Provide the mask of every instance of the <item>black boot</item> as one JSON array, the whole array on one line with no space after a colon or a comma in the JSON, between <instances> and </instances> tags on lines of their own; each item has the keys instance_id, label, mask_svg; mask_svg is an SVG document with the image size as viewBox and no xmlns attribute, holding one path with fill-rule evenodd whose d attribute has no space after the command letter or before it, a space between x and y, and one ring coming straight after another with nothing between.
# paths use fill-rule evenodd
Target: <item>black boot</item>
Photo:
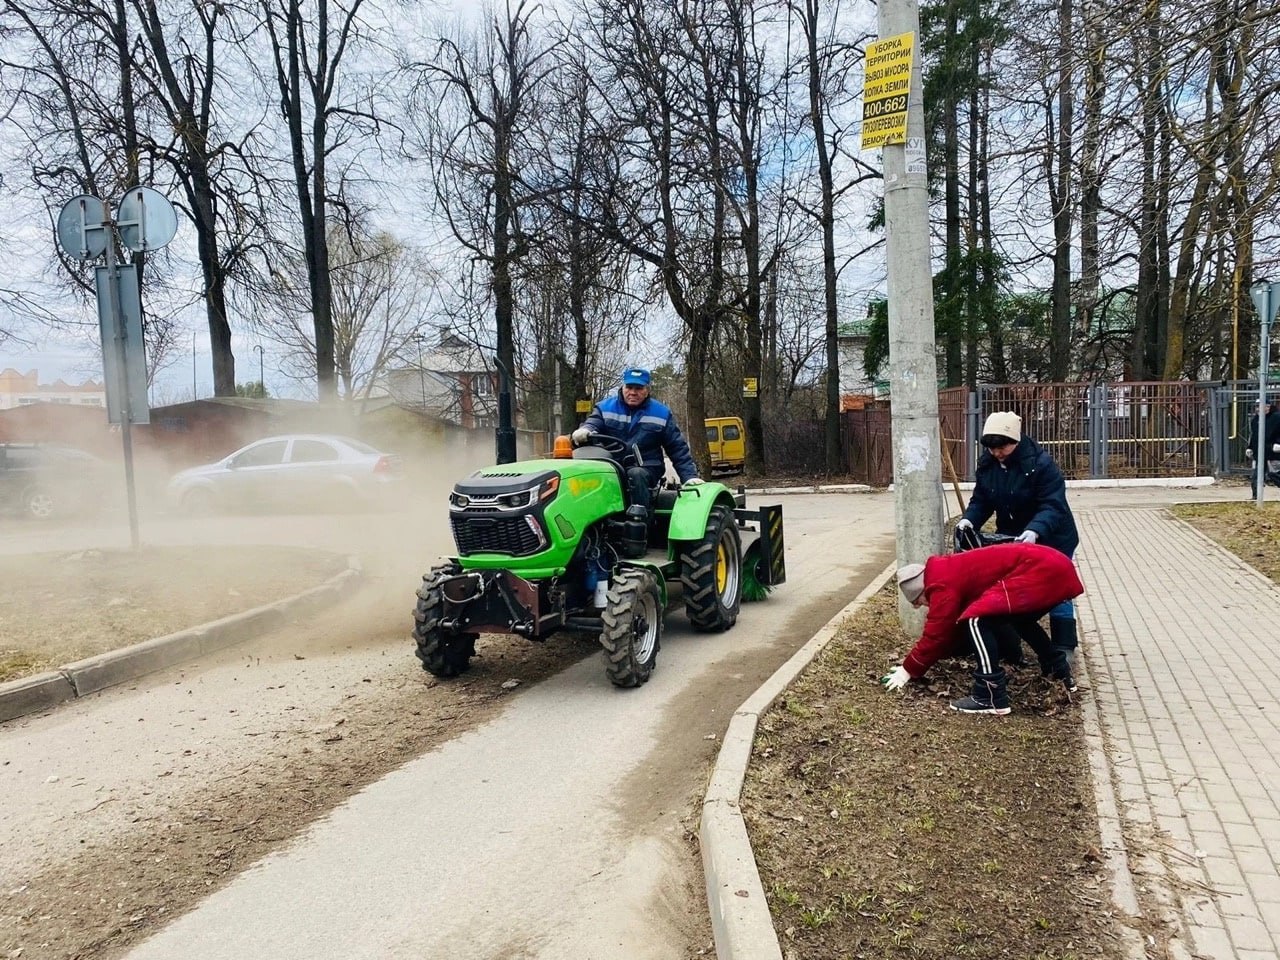
<instances>
[{"instance_id":1,"label":"black boot","mask_svg":"<svg viewBox=\"0 0 1280 960\"><path fill-rule=\"evenodd\" d=\"M1040 658L1041 675L1061 682L1070 693L1077 692L1078 687L1073 675L1067 654L1064 649L1054 646L1050 650L1046 656Z\"/></svg>"},{"instance_id":2,"label":"black boot","mask_svg":"<svg viewBox=\"0 0 1280 960\"><path fill-rule=\"evenodd\" d=\"M998 668L995 672L988 674L974 672L973 695L951 703L951 709L964 713L1004 716L1011 712L1007 695L1007 679L1003 668Z\"/></svg>"},{"instance_id":3,"label":"black boot","mask_svg":"<svg viewBox=\"0 0 1280 960\"><path fill-rule=\"evenodd\" d=\"M1062 682L1069 692L1074 693L1078 689L1070 668L1070 655L1078 646L1077 624L1075 619L1063 618L1050 618L1051 647L1048 658L1041 660L1042 674Z\"/></svg>"},{"instance_id":4,"label":"black boot","mask_svg":"<svg viewBox=\"0 0 1280 960\"><path fill-rule=\"evenodd\" d=\"M1050 630L1051 642L1054 647L1061 649L1069 654L1078 647L1077 624L1075 618L1054 618L1050 617Z\"/></svg>"}]
</instances>

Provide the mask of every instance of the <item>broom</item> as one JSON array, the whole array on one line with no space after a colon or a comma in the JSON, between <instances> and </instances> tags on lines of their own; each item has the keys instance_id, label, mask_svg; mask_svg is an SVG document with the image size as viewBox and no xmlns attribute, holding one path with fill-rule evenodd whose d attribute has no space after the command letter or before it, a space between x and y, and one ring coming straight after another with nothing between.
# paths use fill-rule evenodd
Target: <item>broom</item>
<instances>
[{"instance_id":1,"label":"broom","mask_svg":"<svg viewBox=\"0 0 1280 960\"><path fill-rule=\"evenodd\" d=\"M743 557L741 598L743 602L757 602L766 599L773 586L762 583L760 577L760 566L764 561L760 554L760 545L761 541L757 540L748 548Z\"/></svg>"}]
</instances>

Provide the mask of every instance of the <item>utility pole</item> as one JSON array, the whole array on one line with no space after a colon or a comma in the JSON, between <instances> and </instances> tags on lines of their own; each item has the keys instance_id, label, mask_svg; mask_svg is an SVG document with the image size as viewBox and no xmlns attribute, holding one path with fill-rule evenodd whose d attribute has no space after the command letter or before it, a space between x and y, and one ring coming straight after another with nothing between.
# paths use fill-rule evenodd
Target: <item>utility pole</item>
<instances>
[{"instance_id":1,"label":"utility pole","mask_svg":"<svg viewBox=\"0 0 1280 960\"><path fill-rule=\"evenodd\" d=\"M1254 452L1255 490L1256 506L1261 510L1265 499L1265 483L1268 475L1267 464L1271 451L1267 444L1266 427L1268 405L1268 380L1272 326L1280 306L1280 282L1259 281L1250 286L1250 293L1261 320L1260 333L1258 379L1258 398L1256 428L1256 448Z\"/></svg>"},{"instance_id":2,"label":"utility pole","mask_svg":"<svg viewBox=\"0 0 1280 960\"><path fill-rule=\"evenodd\" d=\"M260 393L264 399L266 395L264 373L264 349L261 344L253 346L254 351L258 353L259 357L259 367L260 377L259 381Z\"/></svg>"},{"instance_id":3,"label":"utility pole","mask_svg":"<svg viewBox=\"0 0 1280 960\"><path fill-rule=\"evenodd\" d=\"M418 349L417 363L420 382L422 408L425 415L427 408L427 402L425 384L425 370L423 361L424 347L424 339L421 334L413 334L412 339L416 342Z\"/></svg>"},{"instance_id":4,"label":"utility pole","mask_svg":"<svg viewBox=\"0 0 1280 960\"><path fill-rule=\"evenodd\" d=\"M941 550L944 509L937 399L938 385L934 328L919 22L918 0L880 0L878 7L879 38L900 38L900 42L887 48L881 61L867 53L867 89L864 93L864 148L867 124L886 123L905 106L905 143L900 130L883 144L884 197L887 246L887 280L897 563L921 562ZM878 121L867 91L871 91L878 63L901 65L902 75L890 74L877 90ZM907 630L918 630L924 614L899 597L899 617ZM900 55L906 45L910 50L909 88L904 92L898 84L906 72Z\"/></svg>"}]
</instances>

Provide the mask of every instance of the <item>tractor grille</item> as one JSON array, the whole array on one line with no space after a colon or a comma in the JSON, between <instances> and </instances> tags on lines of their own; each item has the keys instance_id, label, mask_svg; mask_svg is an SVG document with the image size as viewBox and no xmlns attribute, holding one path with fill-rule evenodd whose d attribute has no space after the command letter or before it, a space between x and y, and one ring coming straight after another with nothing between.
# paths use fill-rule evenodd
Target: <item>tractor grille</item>
<instances>
[{"instance_id":1,"label":"tractor grille","mask_svg":"<svg viewBox=\"0 0 1280 960\"><path fill-rule=\"evenodd\" d=\"M486 552L507 554L518 557L536 554L545 547L545 539L530 526L526 515L518 516L476 516L469 512L462 515L455 514L451 519L453 535L459 553L463 555Z\"/></svg>"}]
</instances>

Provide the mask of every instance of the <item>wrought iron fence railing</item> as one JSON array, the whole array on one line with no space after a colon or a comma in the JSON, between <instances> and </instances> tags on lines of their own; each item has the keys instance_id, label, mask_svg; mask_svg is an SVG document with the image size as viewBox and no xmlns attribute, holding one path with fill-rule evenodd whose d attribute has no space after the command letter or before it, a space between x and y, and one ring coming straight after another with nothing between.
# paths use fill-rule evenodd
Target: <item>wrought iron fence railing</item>
<instances>
[{"instance_id":1,"label":"wrought iron fence railing","mask_svg":"<svg viewBox=\"0 0 1280 960\"><path fill-rule=\"evenodd\" d=\"M964 387L944 389L938 394L938 414L943 453L943 481L950 480L949 462L958 478L971 480L980 450L980 431L985 418L993 411L1012 410L1022 418L1023 429L1050 452L1068 479L1208 476L1246 473L1244 451L1257 399L1257 382L1126 382L980 385L972 391ZM846 477L878 487L892 482L892 414L889 400L843 413L841 444ZM820 454L822 431L819 423L784 422L767 430L770 460L792 471L824 472L825 462Z\"/></svg>"}]
</instances>

